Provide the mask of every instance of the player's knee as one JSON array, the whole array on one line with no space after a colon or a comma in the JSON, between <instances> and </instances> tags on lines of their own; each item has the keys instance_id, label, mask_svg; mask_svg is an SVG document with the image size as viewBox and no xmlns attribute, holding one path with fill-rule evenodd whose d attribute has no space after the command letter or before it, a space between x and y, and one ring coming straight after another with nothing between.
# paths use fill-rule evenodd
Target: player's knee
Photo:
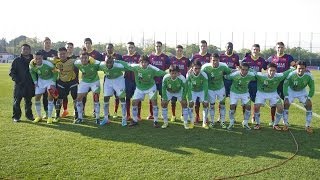
<instances>
[{"instance_id":1,"label":"player's knee","mask_svg":"<svg viewBox=\"0 0 320 180\"><path fill-rule=\"evenodd\" d=\"M189 108L193 108L194 104L194 102L189 102Z\"/></svg>"},{"instance_id":2,"label":"player's knee","mask_svg":"<svg viewBox=\"0 0 320 180\"><path fill-rule=\"evenodd\" d=\"M187 101L183 100L181 100L180 104L181 102L181 107L184 108L188 107L187 106Z\"/></svg>"},{"instance_id":3,"label":"player's knee","mask_svg":"<svg viewBox=\"0 0 320 180\"><path fill-rule=\"evenodd\" d=\"M310 99L307 99L305 106L305 107L307 110L311 110L312 108L312 103Z\"/></svg>"},{"instance_id":4,"label":"player's knee","mask_svg":"<svg viewBox=\"0 0 320 180\"><path fill-rule=\"evenodd\" d=\"M109 102L110 98L110 96L104 96L104 102Z\"/></svg>"},{"instance_id":5,"label":"player's knee","mask_svg":"<svg viewBox=\"0 0 320 180\"><path fill-rule=\"evenodd\" d=\"M168 101L162 100L161 105L162 108L167 108L168 104Z\"/></svg>"},{"instance_id":6,"label":"player's knee","mask_svg":"<svg viewBox=\"0 0 320 180\"><path fill-rule=\"evenodd\" d=\"M93 98L94 102L99 102L99 94L98 93L94 93Z\"/></svg>"}]
</instances>

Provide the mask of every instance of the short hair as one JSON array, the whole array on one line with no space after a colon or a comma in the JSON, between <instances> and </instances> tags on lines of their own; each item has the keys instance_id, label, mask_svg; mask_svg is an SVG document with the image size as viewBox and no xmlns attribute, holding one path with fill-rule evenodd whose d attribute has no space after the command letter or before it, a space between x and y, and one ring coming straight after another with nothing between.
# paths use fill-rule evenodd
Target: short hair
<instances>
[{"instance_id":1,"label":"short hair","mask_svg":"<svg viewBox=\"0 0 320 180\"><path fill-rule=\"evenodd\" d=\"M85 38L84 41L84 43L88 41L92 44L92 42L91 38Z\"/></svg>"},{"instance_id":2,"label":"short hair","mask_svg":"<svg viewBox=\"0 0 320 180\"><path fill-rule=\"evenodd\" d=\"M183 49L183 46L181 45L177 45L176 48L180 48Z\"/></svg>"},{"instance_id":3,"label":"short hair","mask_svg":"<svg viewBox=\"0 0 320 180\"><path fill-rule=\"evenodd\" d=\"M273 63L271 63L267 65L267 68L271 68L272 67L277 69L277 64Z\"/></svg>"},{"instance_id":4,"label":"short hair","mask_svg":"<svg viewBox=\"0 0 320 180\"><path fill-rule=\"evenodd\" d=\"M278 45L285 46L283 42L279 41L281 42L277 42L276 45Z\"/></svg>"},{"instance_id":5,"label":"short hair","mask_svg":"<svg viewBox=\"0 0 320 180\"><path fill-rule=\"evenodd\" d=\"M143 61L147 61L149 64L150 62L148 55L142 55L139 60L139 63Z\"/></svg>"},{"instance_id":6,"label":"short hair","mask_svg":"<svg viewBox=\"0 0 320 180\"><path fill-rule=\"evenodd\" d=\"M260 49L260 45L258 44L253 44L252 47L255 47Z\"/></svg>"},{"instance_id":7,"label":"short hair","mask_svg":"<svg viewBox=\"0 0 320 180\"><path fill-rule=\"evenodd\" d=\"M171 64L169 68L169 72L180 72L180 71L179 67L175 64Z\"/></svg>"},{"instance_id":8,"label":"short hair","mask_svg":"<svg viewBox=\"0 0 320 180\"><path fill-rule=\"evenodd\" d=\"M52 40L48 37L46 37L45 36L44 41L50 41Z\"/></svg>"},{"instance_id":9,"label":"short hair","mask_svg":"<svg viewBox=\"0 0 320 180\"><path fill-rule=\"evenodd\" d=\"M226 45L230 45L233 46L233 43L231 42L227 42Z\"/></svg>"},{"instance_id":10,"label":"short hair","mask_svg":"<svg viewBox=\"0 0 320 180\"><path fill-rule=\"evenodd\" d=\"M160 44L162 47L162 42L161 41L157 41L156 44Z\"/></svg>"},{"instance_id":11,"label":"short hair","mask_svg":"<svg viewBox=\"0 0 320 180\"><path fill-rule=\"evenodd\" d=\"M59 52L63 51L67 51L68 50L64 47L60 47L58 50Z\"/></svg>"},{"instance_id":12,"label":"short hair","mask_svg":"<svg viewBox=\"0 0 320 180\"><path fill-rule=\"evenodd\" d=\"M65 44L73 46L75 45L71 42L68 42Z\"/></svg>"},{"instance_id":13,"label":"short hair","mask_svg":"<svg viewBox=\"0 0 320 180\"><path fill-rule=\"evenodd\" d=\"M80 55L82 56L87 55L85 56L89 56L89 53L85 51L83 51L83 53L82 51Z\"/></svg>"},{"instance_id":14,"label":"short hair","mask_svg":"<svg viewBox=\"0 0 320 180\"><path fill-rule=\"evenodd\" d=\"M306 67L307 65L306 61L300 60L299 59L296 63L296 67L298 65L302 65Z\"/></svg>"},{"instance_id":15,"label":"short hair","mask_svg":"<svg viewBox=\"0 0 320 180\"><path fill-rule=\"evenodd\" d=\"M220 57L218 53L213 53L211 56L214 58L218 58L219 60Z\"/></svg>"},{"instance_id":16,"label":"short hair","mask_svg":"<svg viewBox=\"0 0 320 180\"><path fill-rule=\"evenodd\" d=\"M113 49L114 45L111 43L109 43L105 46L111 46Z\"/></svg>"},{"instance_id":17,"label":"short hair","mask_svg":"<svg viewBox=\"0 0 320 180\"><path fill-rule=\"evenodd\" d=\"M37 56L38 55L43 56L43 53L40 51L38 51L34 54Z\"/></svg>"},{"instance_id":18,"label":"short hair","mask_svg":"<svg viewBox=\"0 0 320 180\"><path fill-rule=\"evenodd\" d=\"M200 66L201 68L202 65L199 59L195 59L192 64L192 66Z\"/></svg>"},{"instance_id":19,"label":"short hair","mask_svg":"<svg viewBox=\"0 0 320 180\"><path fill-rule=\"evenodd\" d=\"M250 67L248 63L246 62L241 62L240 65L240 67L245 67L249 68Z\"/></svg>"},{"instance_id":20,"label":"short hair","mask_svg":"<svg viewBox=\"0 0 320 180\"><path fill-rule=\"evenodd\" d=\"M135 46L134 42L131 41L126 44L131 45Z\"/></svg>"},{"instance_id":21,"label":"short hair","mask_svg":"<svg viewBox=\"0 0 320 180\"><path fill-rule=\"evenodd\" d=\"M22 44L21 47L29 47L27 48L31 49L31 46L28 44Z\"/></svg>"},{"instance_id":22,"label":"short hair","mask_svg":"<svg viewBox=\"0 0 320 180\"><path fill-rule=\"evenodd\" d=\"M206 44L207 46L207 41L205 40L201 40L201 44Z\"/></svg>"}]
</instances>

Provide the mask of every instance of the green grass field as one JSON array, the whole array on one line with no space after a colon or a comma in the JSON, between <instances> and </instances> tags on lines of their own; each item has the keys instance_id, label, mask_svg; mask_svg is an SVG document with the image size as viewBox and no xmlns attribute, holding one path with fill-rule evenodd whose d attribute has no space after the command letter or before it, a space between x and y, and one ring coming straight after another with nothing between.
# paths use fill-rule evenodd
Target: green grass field
<instances>
[{"instance_id":1,"label":"green grass field","mask_svg":"<svg viewBox=\"0 0 320 180\"><path fill-rule=\"evenodd\" d=\"M84 178L115 179L215 179L251 173L287 162L277 167L241 178L264 179L318 179L320 175L319 167L320 163L320 131L319 118L313 117L312 125L314 129L314 133L310 135L304 131L305 115L304 111L294 106L291 107L289 115L292 133L296 139L299 148L296 156L289 160L294 154L296 150L296 145L290 132L277 132L266 126L270 118L269 107L263 107L261 116L263 129L259 131L245 131L240 125L242 114L238 109L236 114L237 124L233 131L224 130L217 126L213 129L205 130L199 126L191 130L185 130L180 122L170 123L167 129L156 129L152 127L152 121L143 120L136 128L121 127L120 119L113 120L109 126L99 127L92 118L80 125L72 124L72 116L56 124L48 125L43 121L37 124L27 121L23 115L21 123L13 123L11 119L12 113L12 97L13 83L8 75L9 64L0 64L0 84L1 94L0 105L1 109L0 114L0 179L34 179L38 178L47 179L60 178L73 179ZM313 104L314 113L320 115L320 90L316 88L316 93L313 99ZM92 111L92 99L90 94L86 112L88 116ZM142 109L144 118L148 115L148 104L145 100ZM313 72L317 86L320 82L320 72ZM71 100L69 100L69 110L72 115ZM177 111L179 117L181 112L179 107Z\"/></svg>"}]
</instances>

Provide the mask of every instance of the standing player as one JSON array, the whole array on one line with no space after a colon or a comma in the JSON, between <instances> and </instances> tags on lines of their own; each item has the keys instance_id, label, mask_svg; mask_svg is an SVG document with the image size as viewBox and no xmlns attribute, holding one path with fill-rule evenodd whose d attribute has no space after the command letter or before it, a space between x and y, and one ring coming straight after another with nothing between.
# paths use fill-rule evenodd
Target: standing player
<instances>
[{"instance_id":1,"label":"standing player","mask_svg":"<svg viewBox=\"0 0 320 180\"><path fill-rule=\"evenodd\" d=\"M284 80L292 70L288 70L283 73L276 73L277 65L273 63L269 63L267 67L267 73L263 73L259 72L256 74L257 84L257 92L254 107L254 115L256 123L254 127L255 131L261 129L260 122L260 108L262 105L263 107L266 102L266 100L270 100L269 101L270 106L276 106L277 109L275 125L272 127L276 130L281 130L281 129L278 125L278 123L282 117L283 115L283 106L282 101L280 97L277 92L277 88L280 82ZM288 126L286 124L284 128L284 130L288 130Z\"/></svg>"},{"instance_id":2,"label":"standing player","mask_svg":"<svg viewBox=\"0 0 320 180\"><path fill-rule=\"evenodd\" d=\"M167 109L169 101L173 99L173 97L180 101L182 108L182 112L184 119L184 125L185 129L189 129L189 126L187 125L188 115L188 111L186 97L187 89L186 80L184 76L179 73L180 70L178 66L174 64L172 64L169 68L169 74L168 74L163 77L162 88L162 99L161 103L162 107L162 115L164 119L164 123L161 128L167 128L168 124L168 109Z\"/></svg>"},{"instance_id":3,"label":"standing player","mask_svg":"<svg viewBox=\"0 0 320 180\"><path fill-rule=\"evenodd\" d=\"M131 117L130 116L130 111L131 99L133 95L136 88L136 85L134 73L126 71L124 76L125 78L126 99L126 105L127 119L128 121ZM134 42L128 42L127 45L127 49L128 53L127 55L123 55L122 59L129 64L138 64L139 62L140 56L136 51ZM141 111L141 102L139 102L138 107L138 119L141 120L141 115L140 117Z\"/></svg>"},{"instance_id":4,"label":"standing player","mask_svg":"<svg viewBox=\"0 0 320 180\"><path fill-rule=\"evenodd\" d=\"M210 105L210 112L211 122L209 126L212 128L214 127L215 103L216 99L218 99L219 100L221 127L225 129L226 128L225 121L226 108L225 107L225 89L224 85L223 80L224 75L227 75L231 73L231 69L224 63L219 62L219 55L215 52L211 57L211 63L207 63L202 66L201 71L205 72L207 74L208 78L208 93Z\"/></svg>"},{"instance_id":5,"label":"standing player","mask_svg":"<svg viewBox=\"0 0 320 180\"><path fill-rule=\"evenodd\" d=\"M290 66L294 66L295 64L295 63L292 56L284 53L285 47L285 46L283 42L277 42L276 44L276 48L277 54L270 57L267 60L268 63L275 63L277 66L277 73L280 73L290 69ZM276 107L271 107L271 120L269 124L271 126L272 126L275 118L275 115ZM281 98L284 99L283 90L283 80L279 85L277 91Z\"/></svg>"},{"instance_id":6,"label":"standing player","mask_svg":"<svg viewBox=\"0 0 320 180\"><path fill-rule=\"evenodd\" d=\"M99 102L100 86L100 82L98 74L99 64L100 66L100 61L99 61L92 59L89 60L89 55L86 51L82 52L80 56L80 60L76 60L74 64L82 73L82 79L79 84L77 95L77 100L76 104L78 113L78 119L75 120L74 123L81 123L83 120L83 99L87 94L90 89L93 93L94 107L95 116L97 125L98 124L100 124L100 106Z\"/></svg>"},{"instance_id":7,"label":"standing player","mask_svg":"<svg viewBox=\"0 0 320 180\"><path fill-rule=\"evenodd\" d=\"M130 126L134 126L138 124L138 104L143 100L145 96L147 93L152 102L154 115L154 127L159 127L158 122L158 116L157 95L157 91L154 78L157 77L165 75L165 72L151 65L150 62L149 57L146 55L142 55L139 60L139 64L130 64L131 68L129 69L134 72L135 80L136 84L136 88L134 92L132 104L132 108L133 120L130 125Z\"/></svg>"},{"instance_id":8,"label":"standing player","mask_svg":"<svg viewBox=\"0 0 320 180\"><path fill-rule=\"evenodd\" d=\"M53 49L52 48L52 43L50 38L49 37L45 37L44 42L43 40L43 45L44 49L40 50L40 52L42 55L44 60L45 60L49 57L57 57L57 51ZM48 95L46 90L45 93L44 92L42 100L45 112L45 114L43 118L46 119L48 116L48 108L47 110L48 104Z\"/></svg>"},{"instance_id":9,"label":"standing player","mask_svg":"<svg viewBox=\"0 0 320 180\"><path fill-rule=\"evenodd\" d=\"M203 106L203 122L202 127L206 129L210 129L209 128L206 122L208 111L208 78L206 73L201 71L201 62L198 60L194 60L196 61L193 61L191 70L187 73L188 94L189 108L188 114L191 121L190 128L192 129L194 126L194 121L193 110L194 102L198 99L199 99L199 103L202 102Z\"/></svg>"},{"instance_id":10,"label":"standing player","mask_svg":"<svg viewBox=\"0 0 320 180\"><path fill-rule=\"evenodd\" d=\"M192 55L191 59L191 63L193 63L193 61L198 60L200 61L201 65L206 64L204 63L209 63L210 61L211 54L207 52L208 48L207 43L205 40L201 40L201 43L199 47L200 50L199 53L196 53ZM196 119L195 123L199 123L200 118L199 114L200 104L199 100L197 100L195 105Z\"/></svg>"},{"instance_id":11,"label":"standing player","mask_svg":"<svg viewBox=\"0 0 320 180\"><path fill-rule=\"evenodd\" d=\"M40 100L43 93L44 95L45 91L48 91L48 108L47 106L48 112L47 123L50 124L53 122L52 118L52 114L54 103L54 98L58 98L58 93L56 88L55 85L56 85L57 73L54 66L50 61L44 60L43 59L41 52L37 52L35 55L35 59L32 60L29 65L30 73L32 77L35 87L35 106L37 114L37 116L34 121L34 122L38 122L42 119L41 116L41 105Z\"/></svg>"},{"instance_id":12,"label":"standing player","mask_svg":"<svg viewBox=\"0 0 320 180\"><path fill-rule=\"evenodd\" d=\"M314 95L315 89L314 80L312 74L308 71L306 69L306 62L304 61L297 61L296 66L296 70L290 73L286 79L283 86L283 91L285 96L284 107L284 123L288 125L288 113L290 105L296 97L302 103L303 103L306 109L306 120L305 129L308 133L312 133L313 131L311 127L310 126L312 119L312 104L311 99ZM307 85L309 88L309 93L307 93L306 89ZM275 124L277 123L279 122L275 122Z\"/></svg>"},{"instance_id":13,"label":"standing player","mask_svg":"<svg viewBox=\"0 0 320 180\"><path fill-rule=\"evenodd\" d=\"M100 125L104 125L109 122L108 116L109 112L109 102L110 98L114 93L115 92L118 99L120 99L121 103L122 113L122 126L126 126L127 124L126 115L125 88L125 80L123 74L124 71L126 70L124 65L122 64L126 62L119 63L121 62L114 60L114 57L110 56L106 56L106 61L100 63L100 65L99 70L103 71L105 75L104 80L104 118Z\"/></svg>"},{"instance_id":14,"label":"standing player","mask_svg":"<svg viewBox=\"0 0 320 180\"><path fill-rule=\"evenodd\" d=\"M150 64L158 68L163 71L164 71L169 68L170 64L170 60L168 56L162 52L162 42L158 41L157 41L155 45L155 53L149 56ZM160 96L162 97L162 77L156 77L155 80L156 86ZM149 104L149 112L150 114L147 119L151 120L152 118L153 120L153 112L152 103L150 99Z\"/></svg>"},{"instance_id":15,"label":"standing player","mask_svg":"<svg viewBox=\"0 0 320 180\"><path fill-rule=\"evenodd\" d=\"M180 74L186 77L186 74L190 65L190 60L183 55L183 46L179 45L177 45L176 48L176 56L171 57L171 64L174 64L178 66ZM171 120L172 122L176 120L176 103L177 99L176 97L172 97L171 101L172 115Z\"/></svg>"},{"instance_id":16,"label":"standing player","mask_svg":"<svg viewBox=\"0 0 320 180\"><path fill-rule=\"evenodd\" d=\"M249 65L246 63L242 62L239 67L240 67L240 71L238 71L234 72L229 75L227 75L226 79L232 80L232 83L230 91L230 109L229 113L230 123L228 127L228 130L230 130L234 127L234 123L235 119L234 117L237 104L238 100L241 100L242 105L246 106L245 107L244 120L242 124L245 129L249 130L251 129L248 124L248 121L250 117L251 113L251 107L250 96L248 90L248 85L251 81L255 80L255 75L253 72L249 72Z\"/></svg>"}]
</instances>

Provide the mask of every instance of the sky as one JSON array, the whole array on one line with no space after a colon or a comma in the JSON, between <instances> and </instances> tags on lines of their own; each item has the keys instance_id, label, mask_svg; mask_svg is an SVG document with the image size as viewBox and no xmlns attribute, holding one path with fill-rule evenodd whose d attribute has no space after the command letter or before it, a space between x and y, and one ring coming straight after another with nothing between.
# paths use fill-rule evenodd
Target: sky
<instances>
[{"instance_id":1,"label":"sky","mask_svg":"<svg viewBox=\"0 0 320 180\"><path fill-rule=\"evenodd\" d=\"M226 42L230 41L234 42L235 49L250 48L249 44L258 43L262 46L269 46L277 41L283 41L293 46L298 45L309 47L311 41L313 47L320 47L320 0L293 0L289 1L273 0L264 1L252 0L199 0L195 1L161 0L113 0L109 1L97 0L86 1L82 0L73 1L63 0L30 0L26 1L16 0L2 1L1 16L0 36L10 40L21 35L43 39L47 36L54 42L59 41L69 41L74 42L76 46L81 46L84 38L91 37L94 43L104 43L108 42L119 43L125 43L132 40L138 44L142 43L142 39L149 40L159 40L172 45L196 43L200 40L204 39L218 46L224 46Z\"/></svg>"}]
</instances>

